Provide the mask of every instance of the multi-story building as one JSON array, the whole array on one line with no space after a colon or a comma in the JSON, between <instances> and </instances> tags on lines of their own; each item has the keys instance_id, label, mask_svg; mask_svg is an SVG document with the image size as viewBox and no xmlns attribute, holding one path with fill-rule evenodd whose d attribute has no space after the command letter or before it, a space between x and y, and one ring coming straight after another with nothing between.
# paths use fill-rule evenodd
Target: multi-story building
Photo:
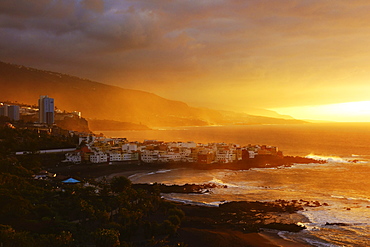
<instances>
[{"instance_id":1,"label":"multi-story building","mask_svg":"<svg viewBox=\"0 0 370 247\"><path fill-rule=\"evenodd\" d=\"M5 104L0 107L0 116L5 116L10 118L10 120L13 120L18 121L20 118L20 107L17 105L9 105Z\"/></svg>"},{"instance_id":2,"label":"multi-story building","mask_svg":"<svg viewBox=\"0 0 370 247\"><path fill-rule=\"evenodd\" d=\"M146 163L150 163L157 162L159 158L159 151L157 150L144 150L141 154L141 160Z\"/></svg>"},{"instance_id":3,"label":"multi-story building","mask_svg":"<svg viewBox=\"0 0 370 247\"><path fill-rule=\"evenodd\" d=\"M282 156L282 152L278 151L277 147L262 145L255 145L241 146L237 144L215 143L210 143L206 144L190 142L170 142L166 143L161 141L144 141L144 143L134 142L128 142L126 138L108 138L96 136L89 138L82 139L91 149L84 151L81 148L81 157L83 161L89 161L93 163L98 163L114 161L142 161L146 163L183 162L197 162L202 164L223 163L230 163L249 159L253 159L257 156L269 155L270 156ZM73 160L71 153L66 159L75 162L80 162L77 160Z\"/></svg>"},{"instance_id":4,"label":"multi-story building","mask_svg":"<svg viewBox=\"0 0 370 247\"><path fill-rule=\"evenodd\" d=\"M48 125L50 125L54 124L54 99L52 98L50 98L46 95L40 96L40 99L38 100L39 108L39 121L40 123L44 123Z\"/></svg>"},{"instance_id":5,"label":"multi-story building","mask_svg":"<svg viewBox=\"0 0 370 247\"><path fill-rule=\"evenodd\" d=\"M213 162L214 158L214 154L213 154L210 152L202 152L197 155L197 162L201 164L211 164Z\"/></svg>"},{"instance_id":6,"label":"multi-story building","mask_svg":"<svg viewBox=\"0 0 370 247\"><path fill-rule=\"evenodd\" d=\"M73 152L67 153L65 155L66 158L65 160L66 162L77 163L75 164L81 163L82 159L81 153L77 151Z\"/></svg>"},{"instance_id":7,"label":"multi-story building","mask_svg":"<svg viewBox=\"0 0 370 247\"><path fill-rule=\"evenodd\" d=\"M135 152L139 149L138 148L136 143L125 143L127 144L123 144L122 147L122 151L125 151L129 153L134 152Z\"/></svg>"},{"instance_id":8,"label":"multi-story building","mask_svg":"<svg viewBox=\"0 0 370 247\"><path fill-rule=\"evenodd\" d=\"M90 162L93 163L103 163L108 161L108 156L107 154L102 152L97 152L99 153L96 153L92 155L90 155Z\"/></svg>"},{"instance_id":9,"label":"multi-story building","mask_svg":"<svg viewBox=\"0 0 370 247\"><path fill-rule=\"evenodd\" d=\"M12 120L18 121L20 118L20 107L17 105L10 105L8 108L8 117Z\"/></svg>"},{"instance_id":10,"label":"multi-story building","mask_svg":"<svg viewBox=\"0 0 370 247\"><path fill-rule=\"evenodd\" d=\"M123 159L123 155L119 152L111 152L109 155L109 161L122 161Z\"/></svg>"},{"instance_id":11,"label":"multi-story building","mask_svg":"<svg viewBox=\"0 0 370 247\"><path fill-rule=\"evenodd\" d=\"M4 116L8 117L8 109L9 105L5 104L3 104L1 103L2 106L0 108L0 116Z\"/></svg>"}]
</instances>

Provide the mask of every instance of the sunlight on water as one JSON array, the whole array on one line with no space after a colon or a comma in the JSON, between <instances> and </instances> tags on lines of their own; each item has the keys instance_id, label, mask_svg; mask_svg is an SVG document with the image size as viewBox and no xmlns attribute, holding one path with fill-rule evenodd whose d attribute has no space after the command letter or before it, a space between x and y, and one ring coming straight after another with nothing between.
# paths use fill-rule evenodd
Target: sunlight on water
<instances>
[{"instance_id":1,"label":"sunlight on water","mask_svg":"<svg viewBox=\"0 0 370 247\"><path fill-rule=\"evenodd\" d=\"M152 183L156 182L168 184L203 183L214 183L227 186L227 188L217 188L206 194L165 194L165 198L182 202L213 206L229 201L271 201L279 199L291 200L317 201L328 206L312 207L306 206L302 214L306 216L310 221L302 222L308 229L296 234L290 233L281 233L282 237L290 238L305 242L315 246L370 246L370 189L370 163L370 147L369 143L370 137L369 125L359 124L308 124L306 125L288 125L207 127L190 128L183 129L156 130L140 132L131 131L105 133L106 135L124 137L131 141L142 141L146 139L153 139L167 141L192 141L204 143L213 142L220 142L233 143L244 145L251 144L263 144L276 146L287 155L298 155L328 161L324 164L296 164L291 167L269 169L257 168L242 171L220 170L207 171L188 169L162 170L152 173L137 174L129 178L135 183Z\"/></svg>"},{"instance_id":2,"label":"sunlight on water","mask_svg":"<svg viewBox=\"0 0 370 247\"><path fill-rule=\"evenodd\" d=\"M283 151L285 155L294 155L305 156L311 154L326 156L332 156L356 158L352 155L358 155L362 156L367 155L370 157L370 145L367 144L370 139L370 124L352 123L348 124L340 123L336 124L312 124L290 125L259 125L237 126L188 127L184 129L151 130L147 131L100 131L107 136L114 137L125 137L130 141L137 141L142 142L146 139L166 141L193 141L199 143L219 142L234 143L242 145L255 144L263 144L276 146Z\"/></svg>"},{"instance_id":3,"label":"sunlight on water","mask_svg":"<svg viewBox=\"0 0 370 247\"><path fill-rule=\"evenodd\" d=\"M133 182L162 182L167 184L202 183L213 182L222 185L227 185L227 188L215 188L208 194L164 194L165 198L173 200L201 205L216 206L221 203L229 201L241 201L245 200L252 201L273 201L279 199L289 200L318 201L327 206L313 207L307 205L302 213L308 218L310 222L301 222L308 228L301 235L297 234L289 236L300 241L304 240L316 246L334 246L329 243L341 246L352 246L347 242L350 240L353 246L363 246L369 236L370 218L370 191L361 189L370 187L368 164L334 163L328 164L302 164L292 167L277 169L265 169L237 171L224 170L200 171L191 169L173 170L166 173L148 173L144 176L139 177ZM354 174L357 179L352 179Z\"/></svg>"}]
</instances>

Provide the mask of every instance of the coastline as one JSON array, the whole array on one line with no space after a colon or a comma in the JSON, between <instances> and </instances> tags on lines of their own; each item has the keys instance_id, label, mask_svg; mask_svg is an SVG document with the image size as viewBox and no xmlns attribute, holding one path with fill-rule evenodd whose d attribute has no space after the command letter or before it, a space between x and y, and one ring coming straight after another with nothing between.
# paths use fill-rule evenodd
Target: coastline
<instances>
[{"instance_id":1,"label":"coastline","mask_svg":"<svg viewBox=\"0 0 370 247\"><path fill-rule=\"evenodd\" d=\"M223 246L238 247L242 246L253 247L308 247L312 245L309 245L300 243L287 240L280 237L277 232L269 231L257 233L243 233L239 231L227 230L201 230L195 231L192 229L185 229L187 228L181 230L179 234L185 235L183 237L189 240L187 243L189 247ZM215 244L210 245L210 241Z\"/></svg>"},{"instance_id":2,"label":"coastline","mask_svg":"<svg viewBox=\"0 0 370 247\"><path fill-rule=\"evenodd\" d=\"M278 235L280 230L274 230L261 228L261 231L257 232L245 232L235 229L231 229L227 227L222 227L215 229L214 230L211 222L209 227L198 228L197 223L194 222L189 225L183 226L179 228L179 235L177 241L182 241L193 247L217 246L224 241L225 246L238 246L275 247L282 246L291 247L295 246L300 247L311 246L311 245L300 243L285 239ZM117 176L122 176L127 178L142 173L147 173L156 172L162 169L174 169L179 168L179 166L171 164L167 166L146 164L140 165L136 164L114 165L103 164L99 166L97 170L91 169L93 170L88 169L89 166L85 167L87 177L93 178L97 180L106 179L108 181ZM182 206L179 208L188 207L196 207L205 208L206 215L209 211L209 207L203 206L195 206L171 201ZM293 217L293 213L284 215L285 219L297 222L297 218ZM236 244L234 245L226 244L231 242ZM102 174L101 171L105 171ZM97 176L98 173L101 176Z\"/></svg>"},{"instance_id":3,"label":"coastline","mask_svg":"<svg viewBox=\"0 0 370 247\"><path fill-rule=\"evenodd\" d=\"M185 217L179 230L176 241L181 241L193 247L234 246L286 246L291 247L295 246L302 247L310 245L283 238L279 235L280 231L298 232L303 229L294 224L300 221L308 220L305 216L299 213L295 212L290 213L290 206L294 205L285 201L285 206L281 206L282 201L276 202L234 202L223 204L219 207L211 207L174 202L178 208L185 212ZM262 223L257 221L262 219L261 214L266 221ZM233 245L227 244L232 242Z\"/></svg>"},{"instance_id":4,"label":"coastline","mask_svg":"<svg viewBox=\"0 0 370 247\"><path fill-rule=\"evenodd\" d=\"M124 176L130 176L142 172L154 172L163 169L169 169L188 168L202 170L213 170L217 169L238 170L248 170L252 168L277 168L283 166L290 166L294 164L325 163L325 161L310 158L295 156L287 156L279 157L281 156L260 155L260 157L228 163L216 163L206 164L195 162L177 162L155 163L148 163L137 161L117 161L110 164L106 163L95 164L91 163L70 165L58 167L53 167L45 168L52 172L61 174L67 176L76 176L80 178L95 179L99 177L107 176L112 177L121 175Z\"/></svg>"},{"instance_id":5,"label":"coastline","mask_svg":"<svg viewBox=\"0 0 370 247\"><path fill-rule=\"evenodd\" d=\"M279 235L279 231L275 230L267 229L263 229L263 231L259 233L258 233L261 237L265 238L268 242L274 246L285 247L307 247L312 246L312 245L301 243L296 242L291 240L288 240L283 238ZM259 245L255 245L253 246L257 246Z\"/></svg>"}]
</instances>

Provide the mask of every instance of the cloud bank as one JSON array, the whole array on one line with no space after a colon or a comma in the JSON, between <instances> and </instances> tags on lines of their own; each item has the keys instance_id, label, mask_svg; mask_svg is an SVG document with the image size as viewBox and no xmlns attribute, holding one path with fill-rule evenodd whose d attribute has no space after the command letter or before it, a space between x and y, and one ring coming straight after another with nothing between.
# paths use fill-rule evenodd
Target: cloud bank
<instances>
[{"instance_id":1,"label":"cloud bank","mask_svg":"<svg viewBox=\"0 0 370 247\"><path fill-rule=\"evenodd\" d=\"M200 1L178 0L119 0L1 0L0 5L0 60L70 74L114 85L153 92L165 97L208 107L242 110L249 106L272 108L363 100L368 100L370 69L370 48L368 44L370 40L370 5L369 1L319 0L245 0L206 0Z\"/></svg>"}]
</instances>

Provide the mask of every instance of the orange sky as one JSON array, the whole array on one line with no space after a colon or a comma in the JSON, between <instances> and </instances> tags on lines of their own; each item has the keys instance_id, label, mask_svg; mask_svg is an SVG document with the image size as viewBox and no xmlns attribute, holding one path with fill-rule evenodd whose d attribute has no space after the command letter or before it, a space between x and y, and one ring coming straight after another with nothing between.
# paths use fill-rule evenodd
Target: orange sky
<instances>
[{"instance_id":1,"label":"orange sky","mask_svg":"<svg viewBox=\"0 0 370 247\"><path fill-rule=\"evenodd\" d=\"M340 119L326 114L319 116L312 111L318 111L317 105L364 101L370 101L370 68L370 2L366 0L244 0L207 0L199 1L177 0L128 1L100 0L1 0L0 5L0 60L23 65L70 74L113 85L152 92L167 98L180 100L196 106L242 111L249 107L258 107L272 109L301 118L321 118ZM363 119L367 119L368 112L362 112ZM354 118L347 113L346 119ZM356 115L356 121L362 119ZM334 108L323 108L329 111ZM290 107L306 107L300 109Z\"/></svg>"}]
</instances>

